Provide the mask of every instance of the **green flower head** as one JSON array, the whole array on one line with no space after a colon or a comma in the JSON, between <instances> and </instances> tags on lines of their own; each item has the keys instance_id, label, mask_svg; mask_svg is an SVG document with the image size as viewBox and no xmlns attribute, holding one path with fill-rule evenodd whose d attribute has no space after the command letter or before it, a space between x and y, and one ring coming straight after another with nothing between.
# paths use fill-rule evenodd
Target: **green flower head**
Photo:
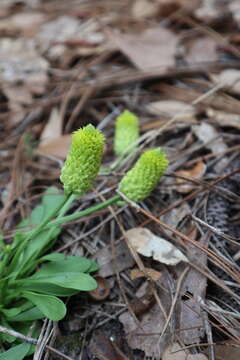
<instances>
[{"instance_id":1,"label":"green flower head","mask_svg":"<svg viewBox=\"0 0 240 360\"><path fill-rule=\"evenodd\" d=\"M138 117L134 115L134 114L127 110L125 110L121 115L117 117L116 122L115 129L114 148L115 154L119 156L120 155L133 143L139 138L139 121ZM130 153L131 151L133 149L130 149Z\"/></svg>"},{"instance_id":2,"label":"green flower head","mask_svg":"<svg viewBox=\"0 0 240 360\"><path fill-rule=\"evenodd\" d=\"M64 190L66 194L73 193L80 195L82 195L90 189L95 179L100 168L104 145L104 135L92 125L90 124L76 131L72 135L72 142L64 165L62 169L60 179L64 186Z\"/></svg>"},{"instance_id":3,"label":"green flower head","mask_svg":"<svg viewBox=\"0 0 240 360\"><path fill-rule=\"evenodd\" d=\"M169 163L169 162L164 151L158 148L152 150L148 150L143 153L138 160L131 170L130 169L122 179L119 185L119 190L132 201L137 202L145 199L151 193L158 183L161 177L164 173Z\"/></svg>"}]
</instances>

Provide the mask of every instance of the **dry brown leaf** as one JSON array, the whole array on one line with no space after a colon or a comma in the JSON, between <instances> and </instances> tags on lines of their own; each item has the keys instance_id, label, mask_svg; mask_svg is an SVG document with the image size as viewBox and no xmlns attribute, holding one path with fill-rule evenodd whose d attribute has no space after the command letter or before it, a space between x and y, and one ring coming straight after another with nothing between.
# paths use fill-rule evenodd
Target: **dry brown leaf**
<instances>
[{"instance_id":1,"label":"dry brown leaf","mask_svg":"<svg viewBox=\"0 0 240 360\"><path fill-rule=\"evenodd\" d=\"M100 267L98 274L103 277L108 277L116 274L115 265L116 265L119 272L120 270L120 272L131 267L135 264L135 262L125 242L121 241L117 244L116 244L114 257L115 255L115 261L113 260L113 256L112 251L110 246L105 247L97 252L96 255L96 260Z\"/></svg>"},{"instance_id":2,"label":"dry brown leaf","mask_svg":"<svg viewBox=\"0 0 240 360\"><path fill-rule=\"evenodd\" d=\"M39 147L46 145L57 139L61 136L62 132L62 118L58 109L56 107L52 109L49 119L41 135Z\"/></svg>"},{"instance_id":3,"label":"dry brown leaf","mask_svg":"<svg viewBox=\"0 0 240 360\"><path fill-rule=\"evenodd\" d=\"M206 0L202 0L201 5L194 13L197 18L201 20L205 23L215 21L213 20L218 20L227 10L224 6L224 2L221 2L220 6L219 4L219 0L210 0L212 1Z\"/></svg>"},{"instance_id":4,"label":"dry brown leaf","mask_svg":"<svg viewBox=\"0 0 240 360\"><path fill-rule=\"evenodd\" d=\"M219 84L221 83L225 88L233 93L240 94L240 70L232 69L226 69L216 75L214 74L212 74L211 78L213 79L215 83Z\"/></svg>"},{"instance_id":5,"label":"dry brown leaf","mask_svg":"<svg viewBox=\"0 0 240 360\"><path fill-rule=\"evenodd\" d=\"M176 175L193 178L198 180L202 179L202 178L205 173L207 168L205 164L201 161L199 161L194 167L188 170L180 170L176 172ZM194 189L195 188L195 184L189 181L189 182L181 178L177 178L176 181L178 185L176 189L178 192L183 193L188 193Z\"/></svg>"},{"instance_id":6,"label":"dry brown leaf","mask_svg":"<svg viewBox=\"0 0 240 360\"><path fill-rule=\"evenodd\" d=\"M89 356L87 357L92 359L107 360L126 360L126 358L119 347L118 348L119 343L122 344L122 340L120 335L118 333L118 337L113 342L107 333L105 336L103 328L99 330L94 330L92 334L88 350ZM115 330L112 335L115 339ZM79 358L82 356L76 356L73 358Z\"/></svg>"},{"instance_id":7,"label":"dry brown leaf","mask_svg":"<svg viewBox=\"0 0 240 360\"><path fill-rule=\"evenodd\" d=\"M175 265L182 261L187 262L189 261L182 252L169 242L162 238L155 235L149 230L145 228L136 227L126 232L126 236L128 240L131 245L138 253L147 257L152 257L159 262L164 263L170 265Z\"/></svg>"},{"instance_id":8,"label":"dry brown leaf","mask_svg":"<svg viewBox=\"0 0 240 360\"><path fill-rule=\"evenodd\" d=\"M204 37L202 38L194 39L191 43L188 49L187 54L185 57L186 61L190 64L193 64L201 62L209 62L218 61L217 44L216 40L210 37Z\"/></svg>"},{"instance_id":9,"label":"dry brown leaf","mask_svg":"<svg viewBox=\"0 0 240 360\"><path fill-rule=\"evenodd\" d=\"M61 56L63 56L66 51L66 47L67 41L82 41L96 46L103 43L105 37L99 29L99 25L97 21L93 19L88 21L82 21L78 19L68 16L62 16L55 19L42 25L36 39L40 47L42 52L48 52L48 55L50 58L57 59Z\"/></svg>"},{"instance_id":10,"label":"dry brown leaf","mask_svg":"<svg viewBox=\"0 0 240 360\"><path fill-rule=\"evenodd\" d=\"M215 348L216 360L236 360L240 359L240 348L239 344L234 344L234 341L232 340L226 340L224 343L226 344L216 345Z\"/></svg>"},{"instance_id":11,"label":"dry brown leaf","mask_svg":"<svg viewBox=\"0 0 240 360\"><path fill-rule=\"evenodd\" d=\"M162 358L162 360L186 360L188 359L189 351L185 349L186 350L181 350L182 347L177 343L175 343L171 345L167 347L167 348L164 352Z\"/></svg>"},{"instance_id":12,"label":"dry brown leaf","mask_svg":"<svg viewBox=\"0 0 240 360\"><path fill-rule=\"evenodd\" d=\"M123 34L115 32L111 34L112 42L128 57L137 68L144 71L149 71L158 68L164 73L168 68L175 66L175 57L178 40L177 35L171 31L162 27L155 28L150 28L140 34Z\"/></svg>"},{"instance_id":13,"label":"dry brown leaf","mask_svg":"<svg viewBox=\"0 0 240 360\"><path fill-rule=\"evenodd\" d=\"M181 9L182 12L191 12L197 8L200 0L190 0L192 1L186 0L136 0L132 7L132 16L139 20L145 19L149 17L157 17L155 16L164 17L168 17L173 13Z\"/></svg>"},{"instance_id":14,"label":"dry brown leaf","mask_svg":"<svg viewBox=\"0 0 240 360\"><path fill-rule=\"evenodd\" d=\"M193 126L193 130L195 134L198 138L200 140L204 143L207 148L211 150L213 154L217 155L218 153L223 152L228 149L225 143L221 137L219 137L219 134L215 128L211 125L203 122L201 125L195 125Z\"/></svg>"},{"instance_id":15,"label":"dry brown leaf","mask_svg":"<svg viewBox=\"0 0 240 360\"><path fill-rule=\"evenodd\" d=\"M177 229L178 226L180 222L182 222L183 219L191 213L191 209L189 205L187 203L183 203L183 204L173 209L169 212L163 215L160 219L165 223L171 227L175 229ZM165 232L171 236L172 234L173 233L169 230L165 230Z\"/></svg>"},{"instance_id":16,"label":"dry brown leaf","mask_svg":"<svg viewBox=\"0 0 240 360\"><path fill-rule=\"evenodd\" d=\"M27 13L25 12L21 12L23 13L18 13L12 16L5 19L1 19L0 26L0 33L2 33L6 36L9 35L9 36L13 35L18 36L20 34L24 36L31 36L35 35L38 30L40 26L45 20L45 16L43 13L37 12L31 12Z\"/></svg>"},{"instance_id":17,"label":"dry brown leaf","mask_svg":"<svg viewBox=\"0 0 240 360\"><path fill-rule=\"evenodd\" d=\"M204 336L205 332L204 327L203 311L199 302L199 298L204 301L206 292L207 280L205 276L193 268L191 267L182 283L180 301L179 327L181 331L179 335L184 344L192 344L199 343ZM201 268L205 268L207 261L207 255L202 251L194 246L195 245L188 244L188 256L191 262L197 265ZM188 230L188 237L195 241L196 237L196 226L189 234ZM184 264L179 264L176 268L177 273L180 277L184 269ZM208 238L202 237L199 241L199 245L207 247Z\"/></svg>"},{"instance_id":18,"label":"dry brown leaf","mask_svg":"<svg viewBox=\"0 0 240 360\"><path fill-rule=\"evenodd\" d=\"M131 270L130 274L130 278L133 280L138 279L136 278L147 277L145 276L147 275L148 277L155 281L157 281L161 278L162 274L162 273L153 269L149 268L145 268L145 272L141 271L142 270L136 269Z\"/></svg>"},{"instance_id":19,"label":"dry brown leaf","mask_svg":"<svg viewBox=\"0 0 240 360\"><path fill-rule=\"evenodd\" d=\"M231 126L237 128L235 129L240 129L240 116L237 114L231 113L227 113L222 111L218 111L211 108L208 108L206 112L209 118L213 118L220 126Z\"/></svg>"},{"instance_id":20,"label":"dry brown leaf","mask_svg":"<svg viewBox=\"0 0 240 360\"><path fill-rule=\"evenodd\" d=\"M38 153L56 157L58 158L65 159L66 156L70 145L71 143L71 135L66 134L68 135L63 135L51 141L44 145L39 146L37 150Z\"/></svg>"},{"instance_id":21,"label":"dry brown leaf","mask_svg":"<svg viewBox=\"0 0 240 360\"><path fill-rule=\"evenodd\" d=\"M229 4L228 5L233 17L237 24L240 25L240 4L239 0L235 0L233 1L229 1Z\"/></svg>"},{"instance_id":22,"label":"dry brown leaf","mask_svg":"<svg viewBox=\"0 0 240 360\"><path fill-rule=\"evenodd\" d=\"M41 95L45 91L48 80L48 76L47 73L49 65L47 61L37 54L32 41L31 40L3 38L0 41L0 79L2 88L4 93L8 99L8 107L14 113L9 119L8 126L15 126L23 117L26 111L25 106L32 104L32 95L35 94Z\"/></svg>"},{"instance_id":23,"label":"dry brown leaf","mask_svg":"<svg viewBox=\"0 0 240 360\"><path fill-rule=\"evenodd\" d=\"M152 114L157 115L166 116L170 117L183 114L183 117L193 117L196 113L194 106L185 103L180 101L168 100L163 100L159 101L153 102L147 105L147 110Z\"/></svg>"},{"instance_id":24,"label":"dry brown leaf","mask_svg":"<svg viewBox=\"0 0 240 360\"><path fill-rule=\"evenodd\" d=\"M201 353L197 354L190 354L188 350L186 349L182 349L182 348L178 343L174 343L167 348L162 357L162 360L207 360L207 356Z\"/></svg>"},{"instance_id":25,"label":"dry brown leaf","mask_svg":"<svg viewBox=\"0 0 240 360\"><path fill-rule=\"evenodd\" d=\"M146 19L146 18L158 15L159 16L166 17L180 8L180 1L178 0L136 0L133 5L132 10L132 16L137 19Z\"/></svg>"},{"instance_id":26,"label":"dry brown leaf","mask_svg":"<svg viewBox=\"0 0 240 360\"><path fill-rule=\"evenodd\" d=\"M132 16L137 19L145 19L154 15L155 15L159 8L159 0L155 0L151 1L147 0L136 0L133 4L131 12L132 12Z\"/></svg>"}]
</instances>

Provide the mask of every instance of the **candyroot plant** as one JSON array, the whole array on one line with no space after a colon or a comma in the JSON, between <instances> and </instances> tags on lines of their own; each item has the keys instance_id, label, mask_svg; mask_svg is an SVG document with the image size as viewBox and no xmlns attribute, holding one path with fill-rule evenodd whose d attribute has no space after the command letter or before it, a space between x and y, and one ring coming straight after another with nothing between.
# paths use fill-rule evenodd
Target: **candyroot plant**
<instances>
[{"instance_id":1,"label":"candyroot plant","mask_svg":"<svg viewBox=\"0 0 240 360\"><path fill-rule=\"evenodd\" d=\"M98 266L94 261L81 257L55 253L46 254L53 245L61 231L60 225L87 215L118 202L122 198L117 195L101 203L79 212L69 215L65 215L74 200L88 191L92 186L99 170L101 163L104 145L104 135L91 124L73 133L71 146L61 173L60 179L64 187L64 195L55 187L49 188L43 196L41 204L34 208L29 217L19 223L11 244L7 244L1 239L0 278L0 324L5 327L28 335L30 327L36 324L31 336L37 336L39 330L38 323L34 321L45 318L55 321L61 320L66 315L66 306L62 298L71 296L83 291L90 291L96 289L97 283L90 274L98 270ZM137 202L145 199L156 186L168 165L168 161L162 149L153 149L144 152L131 170L127 172L120 182L118 189L132 201ZM11 345L10 349L0 354L0 360L17 360L22 359L33 351L33 346L24 342L19 344L19 339L6 333L0 333L0 338L2 346L6 344Z\"/></svg>"},{"instance_id":2,"label":"candyroot plant","mask_svg":"<svg viewBox=\"0 0 240 360\"><path fill-rule=\"evenodd\" d=\"M126 109L124 112L117 117L115 125L114 147L114 151L117 156L123 155L124 154L126 155L130 153L134 150L133 145L135 141L139 138L139 121L138 117Z\"/></svg>"}]
</instances>

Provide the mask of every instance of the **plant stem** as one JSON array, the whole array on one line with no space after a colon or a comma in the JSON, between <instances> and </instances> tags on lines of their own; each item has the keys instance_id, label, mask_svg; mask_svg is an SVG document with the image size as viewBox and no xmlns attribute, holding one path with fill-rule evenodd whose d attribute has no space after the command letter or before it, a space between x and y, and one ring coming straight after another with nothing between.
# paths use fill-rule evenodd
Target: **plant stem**
<instances>
[{"instance_id":1,"label":"plant stem","mask_svg":"<svg viewBox=\"0 0 240 360\"><path fill-rule=\"evenodd\" d=\"M91 207L82 211L75 213L74 214L58 218L58 219L52 221L48 224L47 228L56 226L57 225L61 225L61 224L75 220L87 215L91 214L96 211L100 210L110 205L115 203L120 200L121 200L121 197L118 195L115 196L97 205Z\"/></svg>"}]
</instances>

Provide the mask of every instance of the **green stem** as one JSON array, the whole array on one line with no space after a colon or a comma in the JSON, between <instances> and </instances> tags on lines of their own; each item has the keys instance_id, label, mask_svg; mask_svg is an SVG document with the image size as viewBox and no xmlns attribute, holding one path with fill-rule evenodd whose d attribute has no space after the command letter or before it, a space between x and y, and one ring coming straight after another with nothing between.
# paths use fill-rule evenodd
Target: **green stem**
<instances>
[{"instance_id":1,"label":"green stem","mask_svg":"<svg viewBox=\"0 0 240 360\"><path fill-rule=\"evenodd\" d=\"M121 200L121 196L117 195L97 205L91 207L87 209L74 214L58 218L58 219L52 221L48 224L47 228L51 227L55 227L57 225L61 225L61 224L75 220L93 213L94 212L102 209L110 205L115 203L120 200Z\"/></svg>"}]
</instances>

